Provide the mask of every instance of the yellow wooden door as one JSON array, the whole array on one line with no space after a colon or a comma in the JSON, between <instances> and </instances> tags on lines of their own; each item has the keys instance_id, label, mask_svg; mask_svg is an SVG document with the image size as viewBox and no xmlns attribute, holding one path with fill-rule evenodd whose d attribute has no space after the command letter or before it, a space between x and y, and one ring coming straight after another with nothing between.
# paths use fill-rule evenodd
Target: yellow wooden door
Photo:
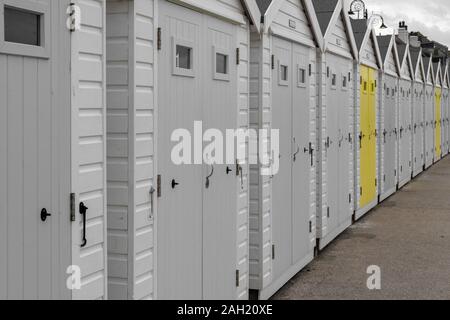
<instances>
[{"instance_id":1,"label":"yellow wooden door","mask_svg":"<svg viewBox=\"0 0 450 320\"><path fill-rule=\"evenodd\" d=\"M441 95L442 93L440 88L436 88L435 93L435 110L436 118L435 139L435 148L436 152L435 156L437 160L441 158Z\"/></svg>"},{"instance_id":2,"label":"yellow wooden door","mask_svg":"<svg viewBox=\"0 0 450 320\"><path fill-rule=\"evenodd\" d=\"M360 104L360 181L361 187L360 208L362 208L376 199L376 134L376 113L375 109L376 103L376 70L361 65Z\"/></svg>"},{"instance_id":3,"label":"yellow wooden door","mask_svg":"<svg viewBox=\"0 0 450 320\"><path fill-rule=\"evenodd\" d=\"M368 199L369 203L374 201L376 198L376 144L377 140L376 113L376 101L377 81L376 70L369 68L369 91L368 95L369 101L369 148L368 153L369 163L368 176L369 174L368 183Z\"/></svg>"}]
</instances>

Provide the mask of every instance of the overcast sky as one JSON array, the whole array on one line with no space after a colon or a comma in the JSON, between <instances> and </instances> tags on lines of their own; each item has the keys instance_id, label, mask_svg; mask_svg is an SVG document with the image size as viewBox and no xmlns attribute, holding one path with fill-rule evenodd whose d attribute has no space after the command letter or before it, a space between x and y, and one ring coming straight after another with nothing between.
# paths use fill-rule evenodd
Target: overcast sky
<instances>
[{"instance_id":1,"label":"overcast sky","mask_svg":"<svg viewBox=\"0 0 450 320\"><path fill-rule=\"evenodd\" d=\"M369 11L369 15L372 11L382 14L388 26L398 28L398 21L405 20L408 26L410 31L419 31L431 39L450 47L450 0L364 0ZM351 0L346 0L348 9L350 5Z\"/></svg>"}]
</instances>

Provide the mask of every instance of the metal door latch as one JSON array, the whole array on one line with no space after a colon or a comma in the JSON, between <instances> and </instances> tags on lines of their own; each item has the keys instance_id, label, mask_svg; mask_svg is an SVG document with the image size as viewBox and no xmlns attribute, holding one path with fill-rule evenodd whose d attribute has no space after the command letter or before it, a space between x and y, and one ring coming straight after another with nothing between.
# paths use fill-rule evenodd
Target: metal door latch
<instances>
[{"instance_id":1,"label":"metal door latch","mask_svg":"<svg viewBox=\"0 0 450 320\"><path fill-rule=\"evenodd\" d=\"M153 219L154 213L154 194L156 191L156 189L152 186L149 193L150 193L150 200L151 204L150 213L150 217L148 218Z\"/></svg>"},{"instance_id":2,"label":"metal door latch","mask_svg":"<svg viewBox=\"0 0 450 320\"><path fill-rule=\"evenodd\" d=\"M314 147L313 149L312 144L310 141L309 146L309 152L311 160L311 166L315 165L314 164Z\"/></svg>"},{"instance_id":3,"label":"metal door latch","mask_svg":"<svg viewBox=\"0 0 450 320\"><path fill-rule=\"evenodd\" d=\"M174 178L171 183L172 190L173 189L175 189L179 184Z\"/></svg>"},{"instance_id":4,"label":"metal door latch","mask_svg":"<svg viewBox=\"0 0 450 320\"><path fill-rule=\"evenodd\" d=\"M243 169L241 165L240 165L238 160L236 160L236 176L239 176L240 178L241 186L241 190L245 189L244 188L243 177Z\"/></svg>"},{"instance_id":5,"label":"metal door latch","mask_svg":"<svg viewBox=\"0 0 450 320\"><path fill-rule=\"evenodd\" d=\"M297 162L296 161L297 156L300 151L300 148L298 144L297 145L297 149L293 156L293 162ZM294 137L294 143L296 143L296 139Z\"/></svg>"},{"instance_id":6,"label":"metal door latch","mask_svg":"<svg viewBox=\"0 0 450 320\"><path fill-rule=\"evenodd\" d=\"M206 181L205 186L207 190L210 186L210 179L214 174L214 167L215 166L211 165L212 169L210 174L206 177Z\"/></svg>"},{"instance_id":7,"label":"metal door latch","mask_svg":"<svg viewBox=\"0 0 450 320\"><path fill-rule=\"evenodd\" d=\"M82 248L86 246L87 245L86 230L86 218L88 207L85 206L83 202L81 202L79 206L79 212L83 217L83 227L82 242L81 246Z\"/></svg>"},{"instance_id":8,"label":"metal door latch","mask_svg":"<svg viewBox=\"0 0 450 320\"><path fill-rule=\"evenodd\" d=\"M46 218L52 216L50 215L52 214L48 213L46 208L44 208L41 210L40 217L42 222L44 222L48 219Z\"/></svg>"}]
</instances>

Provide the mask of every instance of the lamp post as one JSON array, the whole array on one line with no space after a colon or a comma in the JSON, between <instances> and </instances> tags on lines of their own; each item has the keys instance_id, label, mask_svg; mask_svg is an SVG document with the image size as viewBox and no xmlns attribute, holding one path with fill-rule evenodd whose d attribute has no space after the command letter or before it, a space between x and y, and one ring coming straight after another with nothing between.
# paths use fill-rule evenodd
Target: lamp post
<instances>
[{"instance_id":1,"label":"lamp post","mask_svg":"<svg viewBox=\"0 0 450 320\"><path fill-rule=\"evenodd\" d=\"M380 25L379 28L381 29L385 29L389 28L385 25L384 19L382 15L376 13L372 13L371 17L372 19L372 26L374 27ZM380 24L381 22L381 26Z\"/></svg>"},{"instance_id":2,"label":"lamp post","mask_svg":"<svg viewBox=\"0 0 450 320\"><path fill-rule=\"evenodd\" d=\"M350 9L348 13L350 15L354 15L356 11L358 14L358 19L361 19L360 15L361 11L363 14L363 18L366 18L367 20L368 14L364 1L360 0L353 0L350 5Z\"/></svg>"}]
</instances>

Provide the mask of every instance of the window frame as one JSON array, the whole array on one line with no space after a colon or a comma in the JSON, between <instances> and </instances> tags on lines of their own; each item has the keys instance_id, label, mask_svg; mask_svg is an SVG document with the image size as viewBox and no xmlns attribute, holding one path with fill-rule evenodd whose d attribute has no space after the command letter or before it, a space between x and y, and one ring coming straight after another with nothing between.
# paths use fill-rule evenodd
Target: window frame
<instances>
[{"instance_id":1,"label":"window frame","mask_svg":"<svg viewBox=\"0 0 450 320\"><path fill-rule=\"evenodd\" d=\"M231 68L230 70L231 56L230 51L225 49L219 48L215 46L212 47L213 61L213 78L214 80L225 81L230 81L230 74ZM217 72L217 54L224 55L227 59L226 72L225 74Z\"/></svg>"},{"instance_id":2,"label":"window frame","mask_svg":"<svg viewBox=\"0 0 450 320\"><path fill-rule=\"evenodd\" d=\"M50 59L50 39L51 35L50 28L50 7L51 3L49 1L46 5L42 3L33 2L28 0L0 0L0 53L4 54L33 57L45 59ZM5 7L10 7L19 10L36 14L40 16L40 46L17 43L5 41L5 29L4 12Z\"/></svg>"},{"instance_id":3,"label":"window frame","mask_svg":"<svg viewBox=\"0 0 450 320\"><path fill-rule=\"evenodd\" d=\"M337 90L337 85L338 81L337 76L338 75L336 71L337 70L335 70L331 68L330 69L330 81L331 89L333 90ZM334 81L335 79L334 83L335 82L333 85L333 79Z\"/></svg>"},{"instance_id":4,"label":"window frame","mask_svg":"<svg viewBox=\"0 0 450 320\"><path fill-rule=\"evenodd\" d=\"M280 59L277 61L278 67L278 71L277 69L278 77L278 83L280 86L284 86L288 87L290 82L290 64ZM286 73L287 78L288 79L284 80L282 78L282 66L285 66L287 71L287 75Z\"/></svg>"},{"instance_id":5,"label":"window frame","mask_svg":"<svg viewBox=\"0 0 450 320\"><path fill-rule=\"evenodd\" d=\"M308 74L309 74L307 69L306 66L298 64L297 65L297 87L302 88L306 88L307 86L307 80ZM303 83L301 80L301 74L303 70L304 74Z\"/></svg>"},{"instance_id":6,"label":"window frame","mask_svg":"<svg viewBox=\"0 0 450 320\"><path fill-rule=\"evenodd\" d=\"M341 78L341 87L342 91L348 91L349 89L349 87L350 81L349 81L345 72L343 72ZM345 81L345 86L344 84Z\"/></svg>"},{"instance_id":7,"label":"window frame","mask_svg":"<svg viewBox=\"0 0 450 320\"><path fill-rule=\"evenodd\" d=\"M196 67L197 61L196 57L197 53L197 48L194 42L188 41L180 38L172 37L172 75L177 76L194 78L196 75ZM177 46L187 47L191 49L191 55L190 57L191 69L188 69L177 67L176 62Z\"/></svg>"}]
</instances>

